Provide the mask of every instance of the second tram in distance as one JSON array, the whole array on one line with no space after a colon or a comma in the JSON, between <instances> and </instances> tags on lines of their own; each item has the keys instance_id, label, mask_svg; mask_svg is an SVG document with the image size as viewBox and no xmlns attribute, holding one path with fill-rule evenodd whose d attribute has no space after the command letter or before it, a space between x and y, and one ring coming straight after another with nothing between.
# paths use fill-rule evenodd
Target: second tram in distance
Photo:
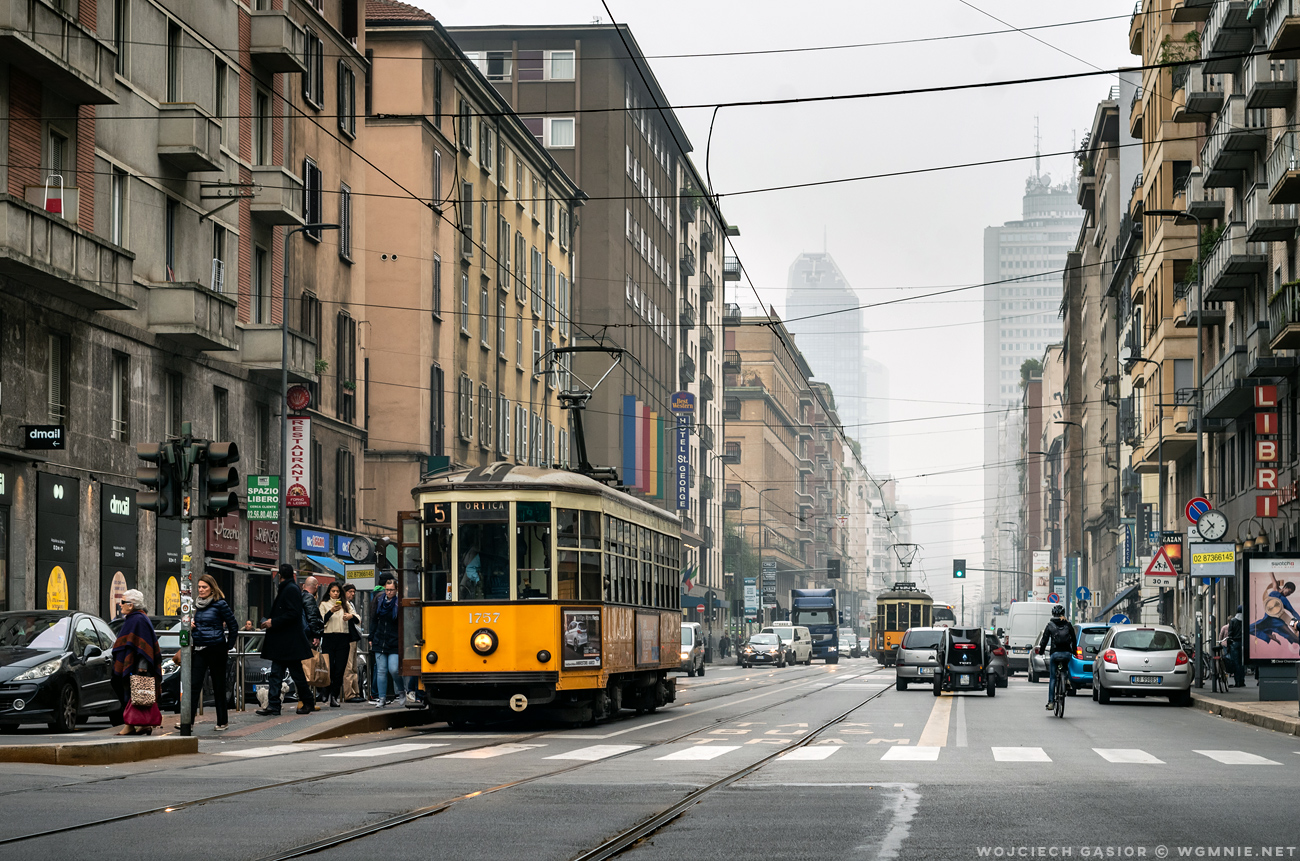
<instances>
[{"instance_id":1,"label":"second tram in distance","mask_svg":"<svg viewBox=\"0 0 1300 861\"><path fill-rule=\"evenodd\" d=\"M875 604L877 609L874 638L871 644L871 652L878 662L886 666L893 666L904 632L913 627L928 627L937 623L932 612L933 600L930 595L919 590L914 582L896 582L891 590L880 593Z\"/></svg>"}]
</instances>

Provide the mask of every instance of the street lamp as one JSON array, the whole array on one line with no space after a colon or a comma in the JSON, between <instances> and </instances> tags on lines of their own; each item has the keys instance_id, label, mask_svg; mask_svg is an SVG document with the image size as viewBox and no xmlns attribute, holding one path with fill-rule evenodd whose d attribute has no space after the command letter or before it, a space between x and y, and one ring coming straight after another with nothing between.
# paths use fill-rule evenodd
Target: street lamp
<instances>
[{"instance_id":1,"label":"street lamp","mask_svg":"<svg viewBox=\"0 0 1300 861\"><path fill-rule=\"evenodd\" d=\"M281 398L280 410L281 430L280 487L278 513L279 532L278 563L283 565L287 560L288 531L287 512L289 426L287 414L289 348L288 310L289 304L289 238L297 233L308 231L336 230L341 228L338 224L314 223L286 229L282 252L283 261L282 270L282 359L280 392Z\"/></svg>"}]
</instances>

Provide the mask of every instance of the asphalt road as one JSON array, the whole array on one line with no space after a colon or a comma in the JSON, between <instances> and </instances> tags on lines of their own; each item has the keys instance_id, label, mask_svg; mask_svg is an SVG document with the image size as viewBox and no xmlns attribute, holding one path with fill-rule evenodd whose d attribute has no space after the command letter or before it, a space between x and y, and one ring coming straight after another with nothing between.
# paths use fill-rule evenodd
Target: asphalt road
<instances>
[{"instance_id":1,"label":"asphalt road","mask_svg":"<svg viewBox=\"0 0 1300 861\"><path fill-rule=\"evenodd\" d=\"M1069 699L1063 721L1042 708L1047 689L1018 677L996 695L933 696L928 689L893 690L893 670L858 660L778 670L713 666L706 677L679 681L680 703L655 713L582 728L513 723L471 733L438 726L312 746L204 738L199 755L95 770L0 764L0 859L40 857L262 859L418 810L426 814L316 853L325 859L572 859L718 781L678 816L622 853L630 859L964 859L1010 857L1300 857L1300 831L1289 768L1300 764L1300 740L1151 700L1100 706L1084 695ZM38 832L171 806L178 809L27 839ZM253 790L196 804L185 802Z\"/></svg>"}]
</instances>

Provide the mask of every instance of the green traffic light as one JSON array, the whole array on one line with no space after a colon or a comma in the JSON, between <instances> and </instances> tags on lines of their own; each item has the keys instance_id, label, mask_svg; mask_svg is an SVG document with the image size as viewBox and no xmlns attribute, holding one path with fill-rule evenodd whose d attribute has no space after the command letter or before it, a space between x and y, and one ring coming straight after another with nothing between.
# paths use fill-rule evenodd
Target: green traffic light
<instances>
[{"instance_id":1,"label":"green traffic light","mask_svg":"<svg viewBox=\"0 0 1300 861\"><path fill-rule=\"evenodd\" d=\"M962 559L953 559L953 577L956 579L965 579L966 573L966 560Z\"/></svg>"}]
</instances>

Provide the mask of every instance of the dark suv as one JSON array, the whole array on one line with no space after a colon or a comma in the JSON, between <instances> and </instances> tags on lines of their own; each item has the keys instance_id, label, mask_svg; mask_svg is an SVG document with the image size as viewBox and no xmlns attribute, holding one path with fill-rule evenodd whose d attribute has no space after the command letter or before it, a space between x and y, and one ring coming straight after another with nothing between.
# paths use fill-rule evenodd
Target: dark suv
<instances>
[{"instance_id":1,"label":"dark suv","mask_svg":"<svg viewBox=\"0 0 1300 861\"><path fill-rule=\"evenodd\" d=\"M984 690L990 698L996 695L995 677L989 672L985 643L985 631L981 628L967 628L951 627L944 629L937 650L938 667L933 684L933 693L937 698L944 690L952 692Z\"/></svg>"}]
</instances>

